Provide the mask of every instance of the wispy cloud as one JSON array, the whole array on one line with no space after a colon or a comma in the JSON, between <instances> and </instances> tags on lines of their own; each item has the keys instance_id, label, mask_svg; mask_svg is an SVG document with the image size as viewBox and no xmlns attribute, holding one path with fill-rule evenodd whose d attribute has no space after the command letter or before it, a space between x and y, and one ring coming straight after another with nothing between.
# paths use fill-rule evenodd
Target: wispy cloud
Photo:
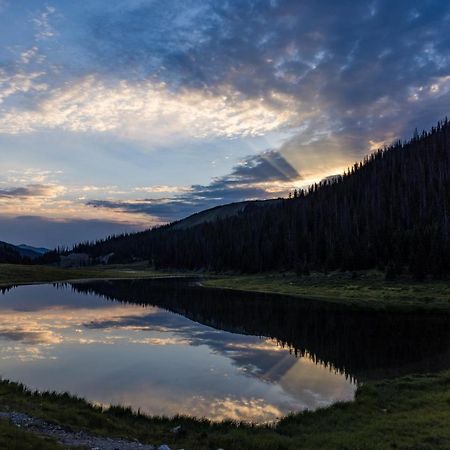
<instances>
[{"instance_id":1,"label":"wispy cloud","mask_svg":"<svg viewBox=\"0 0 450 450\"><path fill-rule=\"evenodd\" d=\"M25 329L21 328L14 328L12 329L0 329L0 339L20 342L26 344L57 344L61 342L61 338L50 331L30 330Z\"/></svg>"},{"instance_id":2,"label":"wispy cloud","mask_svg":"<svg viewBox=\"0 0 450 450\"><path fill-rule=\"evenodd\" d=\"M38 16L33 18L32 21L36 31L35 38L38 40L44 40L49 39L55 36L56 32L51 24L51 16L56 13L56 8L52 6L46 6L44 10Z\"/></svg>"},{"instance_id":3,"label":"wispy cloud","mask_svg":"<svg viewBox=\"0 0 450 450\"><path fill-rule=\"evenodd\" d=\"M55 184L56 178L64 172L60 170L51 170L36 168L23 168L19 170L17 169L10 169L3 173L0 177L0 185L13 184Z\"/></svg>"},{"instance_id":4,"label":"wispy cloud","mask_svg":"<svg viewBox=\"0 0 450 450\"><path fill-rule=\"evenodd\" d=\"M34 46L24 51L20 54L20 61L23 65L27 65L34 62L41 64L45 61L46 57L45 55L40 53L38 46Z\"/></svg>"},{"instance_id":5,"label":"wispy cloud","mask_svg":"<svg viewBox=\"0 0 450 450\"><path fill-rule=\"evenodd\" d=\"M20 187L13 187L4 189L0 188L0 198L18 198L22 199L32 197L54 197L60 194L65 191L65 188L61 186L48 185L36 184L31 184L26 186Z\"/></svg>"},{"instance_id":6,"label":"wispy cloud","mask_svg":"<svg viewBox=\"0 0 450 450\"><path fill-rule=\"evenodd\" d=\"M4 102L7 98L19 93L24 94L24 93L45 91L48 87L45 83L38 81L44 74L43 72L18 72L13 74L9 74L0 68L0 104ZM1 109L0 111L0 117L1 115Z\"/></svg>"},{"instance_id":7,"label":"wispy cloud","mask_svg":"<svg viewBox=\"0 0 450 450\"><path fill-rule=\"evenodd\" d=\"M208 185L193 185L183 193L171 197L157 198L129 201L91 200L87 202L88 206L124 211L133 213L146 214L157 217L160 222L164 222L176 220L201 210L227 203L242 201L248 199L264 199L276 196L284 196L292 187L300 182L302 178L295 168L279 153L275 151L267 151L261 154L252 156L245 159L233 169L229 175L216 178Z\"/></svg>"},{"instance_id":8,"label":"wispy cloud","mask_svg":"<svg viewBox=\"0 0 450 450\"><path fill-rule=\"evenodd\" d=\"M91 34L86 37L86 44L99 66L120 73L133 67L138 74L146 70L169 83L187 86L208 86L211 90L226 83L238 91L254 98L262 97L272 92L293 96L300 102L298 110L305 111L315 106L336 117L342 116L342 125L370 116L371 123L364 123L366 130L381 118L370 114L371 105L388 95L391 103L404 105L409 87L415 84L424 85L432 76L448 76L450 61L446 36L450 6L444 2L435 0L419 5L403 0L394 3L385 1L365 1L336 4L333 0L293 2L288 0L273 2L251 0L238 2L169 2L163 10L155 3L144 2L124 9L105 11L91 19Z\"/></svg>"},{"instance_id":9,"label":"wispy cloud","mask_svg":"<svg viewBox=\"0 0 450 450\"><path fill-rule=\"evenodd\" d=\"M259 135L288 126L293 117L291 106L292 100L287 96L278 99L278 107L263 99L251 99L227 86L223 86L219 92L184 88L174 92L164 83L122 81L110 83L102 81L92 76L83 79L52 91L51 97L41 100L34 109L13 109L0 114L0 133L16 134L56 128L76 132L112 132L131 137L145 137L149 139L166 139L170 136L183 134L197 138L216 136L228 137ZM19 90L43 89L45 85L32 85L31 80L19 78L23 84L10 82L11 88L3 93L5 97ZM35 73L33 80L40 75Z\"/></svg>"},{"instance_id":10,"label":"wispy cloud","mask_svg":"<svg viewBox=\"0 0 450 450\"><path fill-rule=\"evenodd\" d=\"M184 192L188 192L193 188L181 186L159 185L155 185L153 186L142 186L134 188L134 192L138 192L153 193L172 194Z\"/></svg>"}]
</instances>

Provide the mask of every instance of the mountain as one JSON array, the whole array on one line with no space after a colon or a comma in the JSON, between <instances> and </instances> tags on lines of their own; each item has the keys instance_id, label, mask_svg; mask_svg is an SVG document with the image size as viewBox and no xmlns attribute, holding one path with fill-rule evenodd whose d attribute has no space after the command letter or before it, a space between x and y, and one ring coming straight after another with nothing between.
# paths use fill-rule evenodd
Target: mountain
<instances>
[{"instance_id":1,"label":"mountain","mask_svg":"<svg viewBox=\"0 0 450 450\"><path fill-rule=\"evenodd\" d=\"M368 155L362 162L356 163L343 174L313 185L293 198L260 203L268 207L249 207L250 203L227 205L221 214L220 209L205 211L177 223L134 234L111 237L92 244L79 244L72 251L97 256L114 253L109 262L123 262L147 258L158 268L178 268L256 272L276 270L295 270L299 273L307 273L311 270L354 270L376 268L385 269L388 276L393 276L406 269L419 280L427 275L441 276L450 274L450 125L447 119L427 132L417 133L407 142L397 142L390 146Z\"/></svg>"},{"instance_id":2,"label":"mountain","mask_svg":"<svg viewBox=\"0 0 450 450\"><path fill-rule=\"evenodd\" d=\"M5 263L21 263L41 257L44 254L50 250L43 248L37 248L23 244L17 246L6 242L0 241L0 262Z\"/></svg>"},{"instance_id":3,"label":"mountain","mask_svg":"<svg viewBox=\"0 0 450 450\"><path fill-rule=\"evenodd\" d=\"M186 218L173 223L169 226L173 230L184 230L201 224L229 218L249 211L255 208L271 206L278 202L282 201L282 199L272 199L268 200L260 200L237 202L211 208L191 215Z\"/></svg>"},{"instance_id":4,"label":"mountain","mask_svg":"<svg viewBox=\"0 0 450 450\"><path fill-rule=\"evenodd\" d=\"M24 244L21 244L16 246L21 251L28 251L38 254L36 255L41 255L46 253L50 251L51 250L46 248L40 247L35 247Z\"/></svg>"},{"instance_id":5,"label":"mountain","mask_svg":"<svg viewBox=\"0 0 450 450\"><path fill-rule=\"evenodd\" d=\"M0 263L20 263L24 260L23 259L18 250L16 247L10 244L0 241Z\"/></svg>"}]
</instances>

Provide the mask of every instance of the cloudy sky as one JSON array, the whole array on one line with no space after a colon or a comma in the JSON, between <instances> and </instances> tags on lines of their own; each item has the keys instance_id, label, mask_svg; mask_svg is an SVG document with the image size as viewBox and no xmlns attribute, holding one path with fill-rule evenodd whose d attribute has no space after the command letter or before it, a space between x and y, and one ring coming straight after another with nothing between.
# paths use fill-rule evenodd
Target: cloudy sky
<instances>
[{"instance_id":1,"label":"cloudy sky","mask_svg":"<svg viewBox=\"0 0 450 450\"><path fill-rule=\"evenodd\" d=\"M450 3L443 0L351 0L162 0L47 0L0 0L0 240L53 247L129 230L137 230L176 219L208 207L229 202L286 195L286 191L343 171L347 166L378 147L411 135L415 128L428 128L450 112Z\"/></svg>"}]
</instances>

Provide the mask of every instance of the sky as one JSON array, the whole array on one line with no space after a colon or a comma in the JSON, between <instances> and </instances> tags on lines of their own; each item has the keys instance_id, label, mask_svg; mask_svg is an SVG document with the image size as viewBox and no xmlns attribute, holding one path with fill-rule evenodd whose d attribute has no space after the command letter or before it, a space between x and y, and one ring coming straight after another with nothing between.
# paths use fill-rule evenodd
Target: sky
<instances>
[{"instance_id":1,"label":"sky","mask_svg":"<svg viewBox=\"0 0 450 450\"><path fill-rule=\"evenodd\" d=\"M123 232L135 231L176 220L203 209L231 202L287 196L287 192L339 173L377 148L411 136L415 129L428 129L450 112L450 2L439 0L341 0L88 0L0 0L0 240L54 248Z\"/></svg>"}]
</instances>

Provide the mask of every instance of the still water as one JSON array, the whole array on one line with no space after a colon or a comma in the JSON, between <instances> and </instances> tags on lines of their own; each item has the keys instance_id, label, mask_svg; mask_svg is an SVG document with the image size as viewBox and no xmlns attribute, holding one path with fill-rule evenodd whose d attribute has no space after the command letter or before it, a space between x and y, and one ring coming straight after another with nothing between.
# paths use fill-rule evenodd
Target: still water
<instances>
[{"instance_id":1,"label":"still water","mask_svg":"<svg viewBox=\"0 0 450 450\"><path fill-rule=\"evenodd\" d=\"M0 297L0 376L22 382L33 389L66 391L102 405L119 404L128 405L145 413L163 415L187 414L219 420L226 418L259 422L272 421L289 412L326 406L334 402L352 399L358 382L374 375L421 369L429 370L446 363L449 349L448 321L436 316L421 319L410 315L394 319L382 314L371 316L356 311L275 297L208 290L173 281L132 280L108 282L102 281L72 284L20 286L6 291Z\"/></svg>"}]
</instances>

